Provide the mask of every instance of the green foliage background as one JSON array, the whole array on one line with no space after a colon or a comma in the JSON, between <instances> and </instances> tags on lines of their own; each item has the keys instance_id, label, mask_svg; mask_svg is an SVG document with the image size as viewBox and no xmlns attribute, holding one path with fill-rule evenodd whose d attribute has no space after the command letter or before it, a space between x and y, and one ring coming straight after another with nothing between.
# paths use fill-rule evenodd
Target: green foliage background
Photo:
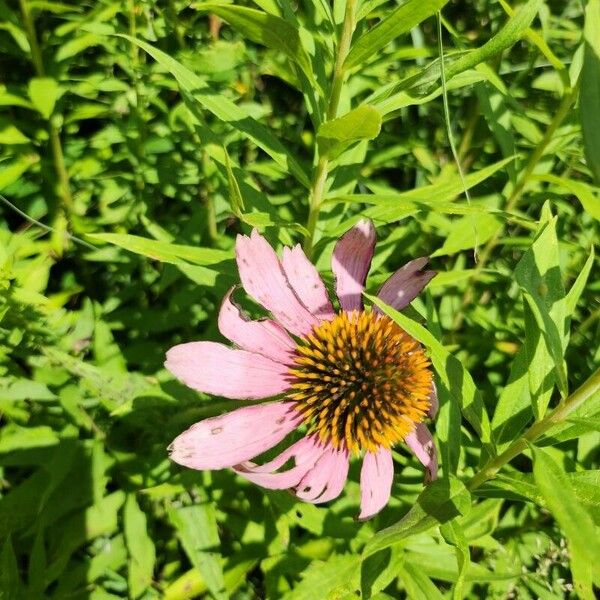
<instances>
[{"instance_id":1,"label":"green foliage background","mask_svg":"<svg viewBox=\"0 0 600 600\"><path fill-rule=\"evenodd\" d=\"M0 597L5 598L282 598L292 600L371 598L593 598L598 572L600 509L600 375L600 284L593 249L600 228L600 0L530 0L514 6L505 0L308 1L266 0L215 5L171 0L74 1L0 0L0 189L3 199L0 234ZM334 240L362 215L373 219L380 237L367 290L373 294L388 274L411 258L429 254L439 275L405 314L391 316L428 347L437 371L441 410L434 426L442 464L441 480L423 490L421 470L403 447L395 453L397 471L390 505L371 522L355 522L359 496L356 464L342 497L325 508L298 503L285 493L260 490L228 472L193 472L170 465L165 448L188 425L237 405L197 394L176 382L162 367L165 351L176 342L219 338L215 318L222 296L238 279L233 258L234 236L256 225L275 246L302 242L330 284L329 258Z\"/></svg>"}]
</instances>

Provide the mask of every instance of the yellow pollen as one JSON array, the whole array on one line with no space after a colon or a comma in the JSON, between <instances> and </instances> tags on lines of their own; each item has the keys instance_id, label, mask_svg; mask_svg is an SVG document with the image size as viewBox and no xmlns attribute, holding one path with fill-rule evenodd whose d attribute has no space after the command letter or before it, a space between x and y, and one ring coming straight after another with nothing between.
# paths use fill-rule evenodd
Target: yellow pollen
<instances>
[{"instance_id":1,"label":"yellow pollen","mask_svg":"<svg viewBox=\"0 0 600 600\"><path fill-rule=\"evenodd\" d=\"M381 446L388 448L403 440L426 415L430 405L429 398L432 386L432 374L429 360L420 344L387 317L371 312L339 312L331 321L322 322L307 336L298 342L294 367L290 370L292 391L288 397L302 415L311 433L316 433L322 441L331 443L334 447L352 452L375 451Z\"/></svg>"}]
</instances>

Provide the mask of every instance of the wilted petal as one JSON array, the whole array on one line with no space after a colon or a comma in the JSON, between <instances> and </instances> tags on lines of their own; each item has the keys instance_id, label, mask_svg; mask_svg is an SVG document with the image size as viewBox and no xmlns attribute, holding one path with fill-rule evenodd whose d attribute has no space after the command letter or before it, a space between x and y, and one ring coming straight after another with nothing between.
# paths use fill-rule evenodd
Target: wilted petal
<instances>
[{"instance_id":1,"label":"wilted petal","mask_svg":"<svg viewBox=\"0 0 600 600\"><path fill-rule=\"evenodd\" d=\"M407 307L437 273L434 271L422 271L428 262L428 258L423 257L411 261L392 274L382 286L377 295L379 299L397 310ZM381 312L378 307L373 307L373 310Z\"/></svg>"},{"instance_id":2,"label":"wilted petal","mask_svg":"<svg viewBox=\"0 0 600 600\"><path fill-rule=\"evenodd\" d=\"M300 336L310 333L312 327L318 323L318 319L309 312L299 300L288 281L280 261L275 252L264 238L254 229L251 236L238 235L236 245L236 257L241 280L246 292L266 309L271 312L275 319L293 334Z\"/></svg>"},{"instance_id":3,"label":"wilted petal","mask_svg":"<svg viewBox=\"0 0 600 600\"><path fill-rule=\"evenodd\" d=\"M405 438L405 442L409 447L421 463L425 466L426 470L425 480L428 482L436 479L438 470L437 453L430 431L423 423L418 423L414 431Z\"/></svg>"},{"instance_id":4,"label":"wilted petal","mask_svg":"<svg viewBox=\"0 0 600 600\"><path fill-rule=\"evenodd\" d=\"M342 491L347 478L349 466L349 459L347 451L329 447L315 464L302 479L298 485L295 493L297 497L305 501L317 504L327 502L338 497Z\"/></svg>"},{"instance_id":5,"label":"wilted petal","mask_svg":"<svg viewBox=\"0 0 600 600\"><path fill-rule=\"evenodd\" d=\"M289 380L288 367L256 353L234 349L215 342L192 342L175 346L168 351L165 367L186 385L199 391L234 399L262 399L282 393L289 388Z\"/></svg>"},{"instance_id":6,"label":"wilted petal","mask_svg":"<svg viewBox=\"0 0 600 600\"><path fill-rule=\"evenodd\" d=\"M430 404L428 412L428 416L432 419L436 416L439 409L439 402L438 398L437 389L435 382L432 382L432 390L429 397Z\"/></svg>"},{"instance_id":7,"label":"wilted petal","mask_svg":"<svg viewBox=\"0 0 600 600\"><path fill-rule=\"evenodd\" d=\"M346 311L359 310L363 307L362 294L374 251L376 236L375 229L372 222L367 220L361 220L338 240L335 246L332 257L332 269L336 282L336 292L342 309Z\"/></svg>"},{"instance_id":8,"label":"wilted petal","mask_svg":"<svg viewBox=\"0 0 600 600\"><path fill-rule=\"evenodd\" d=\"M375 453L367 452L364 457L360 478L361 500L361 511L358 517L359 521L369 519L385 507L390 498L394 472L393 461L391 451L382 447Z\"/></svg>"},{"instance_id":9,"label":"wilted petal","mask_svg":"<svg viewBox=\"0 0 600 600\"><path fill-rule=\"evenodd\" d=\"M302 303L310 312L321 320L331 320L335 313L324 284L314 265L309 261L299 244L291 249L286 247L283 249L282 264L284 271L291 286Z\"/></svg>"},{"instance_id":10,"label":"wilted petal","mask_svg":"<svg viewBox=\"0 0 600 600\"><path fill-rule=\"evenodd\" d=\"M304 437L285 450L273 460L263 465L259 465L249 462L236 465L234 469L239 475L254 483L270 489L286 489L295 487L315 464L324 451L324 446L315 441L313 437ZM284 471L276 472L293 458L294 466Z\"/></svg>"},{"instance_id":11,"label":"wilted petal","mask_svg":"<svg viewBox=\"0 0 600 600\"><path fill-rule=\"evenodd\" d=\"M177 437L169 447L171 459L181 465L196 469L220 469L230 467L251 459L277 445L292 431L299 426L299 414L287 401L243 407L220 416L206 419L197 423Z\"/></svg>"},{"instance_id":12,"label":"wilted petal","mask_svg":"<svg viewBox=\"0 0 600 600\"><path fill-rule=\"evenodd\" d=\"M218 324L221 334L245 350L260 354L275 361L285 364L290 364L296 344L281 325L269 319L251 320L232 299L232 294L235 288L231 288L223 300L218 317Z\"/></svg>"}]
</instances>

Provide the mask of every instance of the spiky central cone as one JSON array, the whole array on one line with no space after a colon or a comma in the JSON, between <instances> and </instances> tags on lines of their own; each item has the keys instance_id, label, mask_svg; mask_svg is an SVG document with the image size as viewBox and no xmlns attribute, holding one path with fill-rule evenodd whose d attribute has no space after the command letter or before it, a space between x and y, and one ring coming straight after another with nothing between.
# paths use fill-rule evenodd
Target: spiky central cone
<instances>
[{"instance_id":1,"label":"spiky central cone","mask_svg":"<svg viewBox=\"0 0 600 600\"><path fill-rule=\"evenodd\" d=\"M322 441L332 443L334 447L352 452L375 451L381 446L388 448L405 438L425 416L429 407L432 382L430 363L421 346L388 317L371 312L340 312L332 321L324 321L309 335L300 340L296 349L295 365L290 372L292 376L290 399L294 401L310 431L316 433Z\"/></svg>"}]
</instances>

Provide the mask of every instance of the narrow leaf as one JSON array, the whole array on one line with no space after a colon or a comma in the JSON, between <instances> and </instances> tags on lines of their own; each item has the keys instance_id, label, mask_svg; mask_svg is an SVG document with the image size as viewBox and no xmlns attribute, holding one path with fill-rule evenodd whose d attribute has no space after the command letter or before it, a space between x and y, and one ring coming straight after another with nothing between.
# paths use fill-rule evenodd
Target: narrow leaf
<instances>
[{"instance_id":1,"label":"narrow leaf","mask_svg":"<svg viewBox=\"0 0 600 600\"><path fill-rule=\"evenodd\" d=\"M581 75L580 108L580 115L586 160L598 185L600 185L600 97L600 0L589 0L586 7L585 14L584 39L584 59Z\"/></svg>"},{"instance_id":2,"label":"narrow leaf","mask_svg":"<svg viewBox=\"0 0 600 600\"><path fill-rule=\"evenodd\" d=\"M408 0L370 30L353 43L352 48L344 64L344 68L350 68L357 65L374 56L389 43L401 35L408 32L414 27L437 12L446 4L449 0Z\"/></svg>"}]
</instances>

